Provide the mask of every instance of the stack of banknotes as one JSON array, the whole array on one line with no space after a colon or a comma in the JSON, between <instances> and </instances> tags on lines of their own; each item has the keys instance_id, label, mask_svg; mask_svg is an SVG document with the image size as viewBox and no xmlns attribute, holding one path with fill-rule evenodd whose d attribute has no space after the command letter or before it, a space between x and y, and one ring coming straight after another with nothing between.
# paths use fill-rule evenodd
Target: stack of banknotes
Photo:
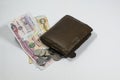
<instances>
[{"instance_id":1,"label":"stack of banknotes","mask_svg":"<svg viewBox=\"0 0 120 80\"><path fill-rule=\"evenodd\" d=\"M25 14L23 15L19 16L21 17L16 18L10 22L9 27L15 37L15 38L21 47L27 55L29 59L29 63L32 64L32 63L36 65L38 68L43 69L44 69L55 61L58 61L63 57L61 56L54 51L50 49L50 48L43 44L39 38L40 36L48 30L50 29L47 17L46 16L42 16L32 17L31 14Z\"/></svg>"}]
</instances>

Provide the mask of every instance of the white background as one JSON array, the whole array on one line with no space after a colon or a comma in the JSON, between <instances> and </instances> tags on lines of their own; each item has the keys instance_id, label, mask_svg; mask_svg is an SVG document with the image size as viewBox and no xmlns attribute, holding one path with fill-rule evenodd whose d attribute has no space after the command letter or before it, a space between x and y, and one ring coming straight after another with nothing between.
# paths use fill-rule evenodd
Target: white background
<instances>
[{"instance_id":1,"label":"white background","mask_svg":"<svg viewBox=\"0 0 120 80\"><path fill-rule=\"evenodd\" d=\"M0 0L0 80L120 80L120 0ZM61 18L65 15L68 14L86 23L92 27L94 31L92 36L76 51L77 55L77 57L76 58L72 60L68 60L64 59L60 61L56 62L51 65L45 70L41 71L35 67L35 66L28 63L27 57L23 51L15 41L13 36L11 32L9 30L7 26L8 22L15 18L27 12L31 12L34 16L42 15L46 15L47 16L49 20L50 26L52 26Z\"/></svg>"}]
</instances>

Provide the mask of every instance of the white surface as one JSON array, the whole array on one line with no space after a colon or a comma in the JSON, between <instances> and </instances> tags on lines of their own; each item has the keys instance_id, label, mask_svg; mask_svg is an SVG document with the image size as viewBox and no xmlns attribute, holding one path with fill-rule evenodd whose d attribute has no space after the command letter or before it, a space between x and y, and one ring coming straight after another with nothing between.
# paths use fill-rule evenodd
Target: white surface
<instances>
[{"instance_id":1,"label":"white surface","mask_svg":"<svg viewBox=\"0 0 120 80\"><path fill-rule=\"evenodd\" d=\"M0 80L120 80L120 35L119 37L120 31L120 0L0 0ZM55 63L48 67L46 70L42 71L39 70L32 65L28 64L27 59L27 57L15 41L13 36L9 30L7 26L8 22L9 21L16 17L25 13L27 12L31 12L34 16L41 15L45 15L47 16L49 20L50 26L52 26L61 18L65 15L67 14L71 15L80 20L88 24L93 28L94 32L90 39L84 44L76 51L77 55L77 56L74 60L70 61L65 59Z\"/></svg>"}]
</instances>

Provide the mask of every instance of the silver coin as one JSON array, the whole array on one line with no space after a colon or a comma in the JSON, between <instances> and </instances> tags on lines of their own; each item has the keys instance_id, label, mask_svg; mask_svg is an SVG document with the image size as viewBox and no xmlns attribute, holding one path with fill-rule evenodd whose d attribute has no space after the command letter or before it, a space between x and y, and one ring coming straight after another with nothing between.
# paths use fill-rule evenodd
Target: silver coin
<instances>
[{"instance_id":1,"label":"silver coin","mask_svg":"<svg viewBox=\"0 0 120 80\"><path fill-rule=\"evenodd\" d=\"M41 66L45 66L46 62L46 60L45 60L41 57L40 57L36 60L37 62L37 64Z\"/></svg>"},{"instance_id":2,"label":"silver coin","mask_svg":"<svg viewBox=\"0 0 120 80\"><path fill-rule=\"evenodd\" d=\"M50 51L50 54L52 55L50 55L53 60L58 61L62 59L62 56L57 53Z\"/></svg>"},{"instance_id":3,"label":"silver coin","mask_svg":"<svg viewBox=\"0 0 120 80\"><path fill-rule=\"evenodd\" d=\"M36 49L34 53L34 55L38 56L42 56L45 55L46 51L47 50L41 49Z\"/></svg>"}]
</instances>

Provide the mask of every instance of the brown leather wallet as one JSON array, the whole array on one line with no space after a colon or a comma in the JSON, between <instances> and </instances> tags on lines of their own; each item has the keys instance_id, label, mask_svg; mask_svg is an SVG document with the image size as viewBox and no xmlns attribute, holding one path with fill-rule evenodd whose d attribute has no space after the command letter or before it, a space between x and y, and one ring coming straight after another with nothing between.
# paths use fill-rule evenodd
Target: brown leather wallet
<instances>
[{"instance_id":1,"label":"brown leather wallet","mask_svg":"<svg viewBox=\"0 0 120 80\"><path fill-rule=\"evenodd\" d=\"M74 51L85 41L86 41L91 34L92 28L90 27L86 24L68 15L65 16L59 21L49 30L40 37L41 41L46 45L57 52L58 53L65 57L65 58L69 57L72 58L76 56L75 52Z\"/></svg>"}]
</instances>

